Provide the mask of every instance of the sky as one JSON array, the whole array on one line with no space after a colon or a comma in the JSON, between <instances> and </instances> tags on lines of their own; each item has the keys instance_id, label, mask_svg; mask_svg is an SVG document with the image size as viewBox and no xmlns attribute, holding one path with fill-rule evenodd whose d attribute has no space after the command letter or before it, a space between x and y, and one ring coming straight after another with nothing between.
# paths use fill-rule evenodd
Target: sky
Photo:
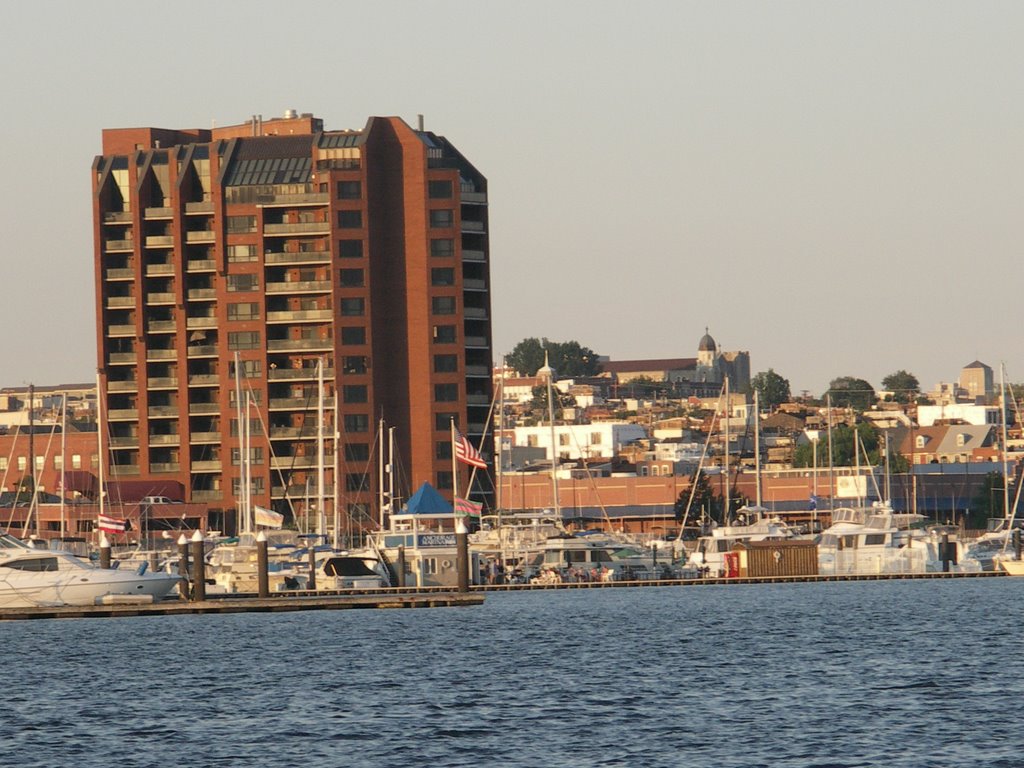
<instances>
[{"instance_id":1,"label":"sky","mask_svg":"<svg viewBox=\"0 0 1024 768\"><path fill-rule=\"evenodd\" d=\"M1013 2L636 1L396 2L113 2L11 3L0 28L1 165L8 181L1 185L0 387L92 381L97 367L90 169L105 127L203 128L280 115L287 109L314 113L330 129L361 128L370 115L397 115L447 137L488 178L494 351L500 357L526 336L576 341L614 359L693 357L706 326L723 350L748 350L753 373L773 368L796 392L822 393L832 378L855 375L879 387L884 376L905 368L928 390L977 358L1024 382L1024 358L1016 309L1021 305L1024 161L1024 4Z\"/></svg>"}]
</instances>

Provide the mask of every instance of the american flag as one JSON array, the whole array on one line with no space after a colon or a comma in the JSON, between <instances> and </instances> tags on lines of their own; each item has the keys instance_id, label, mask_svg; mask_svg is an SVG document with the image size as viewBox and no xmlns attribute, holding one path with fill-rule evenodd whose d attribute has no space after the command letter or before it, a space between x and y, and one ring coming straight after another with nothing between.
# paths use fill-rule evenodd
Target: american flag
<instances>
[{"instance_id":1,"label":"american flag","mask_svg":"<svg viewBox=\"0 0 1024 768\"><path fill-rule=\"evenodd\" d=\"M457 460L472 466L483 469L487 469L487 464L481 455L472 445L456 428L454 431L454 446L455 456Z\"/></svg>"},{"instance_id":2,"label":"american flag","mask_svg":"<svg viewBox=\"0 0 1024 768\"><path fill-rule=\"evenodd\" d=\"M473 502L456 496L454 504L455 511L457 515L471 517L475 518L481 515L482 504Z\"/></svg>"},{"instance_id":3,"label":"american flag","mask_svg":"<svg viewBox=\"0 0 1024 768\"><path fill-rule=\"evenodd\" d=\"M105 515L99 515L97 518L97 528L102 531L112 533L122 533L126 531L126 520L112 517Z\"/></svg>"}]
</instances>

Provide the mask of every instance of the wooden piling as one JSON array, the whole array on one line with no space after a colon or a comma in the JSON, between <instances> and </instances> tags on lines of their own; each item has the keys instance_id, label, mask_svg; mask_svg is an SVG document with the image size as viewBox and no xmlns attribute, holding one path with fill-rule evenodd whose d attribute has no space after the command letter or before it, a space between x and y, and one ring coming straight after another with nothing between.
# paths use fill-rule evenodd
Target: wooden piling
<instances>
[{"instance_id":1,"label":"wooden piling","mask_svg":"<svg viewBox=\"0 0 1024 768\"><path fill-rule=\"evenodd\" d=\"M406 587L406 565L405 546L399 546L398 549L396 564L396 587Z\"/></svg>"},{"instance_id":2,"label":"wooden piling","mask_svg":"<svg viewBox=\"0 0 1024 768\"><path fill-rule=\"evenodd\" d=\"M260 598L267 598L269 595L269 580L268 569L269 565L268 548L268 543L264 532L260 531L256 538L257 548L257 564L258 594Z\"/></svg>"},{"instance_id":3,"label":"wooden piling","mask_svg":"<svg viewBox=\"0 0 1024 768\"><path fill-rule=\"evenodd\" d=\"M202 533L198 530L194 534L191 541L191 553L193 564L193 575L192 600L198 602L205 601L206 597L205 592L205 562L204 541Z\"/></svg>"}]
</instances>

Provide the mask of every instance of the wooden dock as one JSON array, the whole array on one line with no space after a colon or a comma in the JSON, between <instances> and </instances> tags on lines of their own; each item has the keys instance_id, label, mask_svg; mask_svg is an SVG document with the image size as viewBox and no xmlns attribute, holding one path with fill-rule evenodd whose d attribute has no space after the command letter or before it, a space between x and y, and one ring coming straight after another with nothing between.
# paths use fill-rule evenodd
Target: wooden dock
<instances>
[{"instance_id":1,"label":"wooden dock","mask_svg":"<svg viewBox=\"0 0 1024 768\"><path fill-rule=\"evenodd\" d=\"M0 621L39 619L104 618L139 616L159 616L193 614L265 613L319 610L421 608L468 606L483 604L483 594L460 594L448 589L423 593L389 590L355 594L349 593L279 595L263 599L253 595L214 596L204 601L166 600L153 603L134 603L105 605L15 608L0 608Z\"/></svg>"}]
</instances>

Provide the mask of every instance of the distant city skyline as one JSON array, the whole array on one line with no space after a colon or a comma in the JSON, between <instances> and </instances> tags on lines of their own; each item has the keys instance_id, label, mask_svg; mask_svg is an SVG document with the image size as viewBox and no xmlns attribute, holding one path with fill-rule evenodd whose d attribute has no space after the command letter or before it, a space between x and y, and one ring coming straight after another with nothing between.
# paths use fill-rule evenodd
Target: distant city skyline
<instances>
[{"instance_id":1,"label":"distant city skyline","mask_svg":"<svg viewBox=\"0 0 1024 768\"><path fill-rule=\"evenodd\" d=\"M450 137L489 180L495 355L532 336L577 341L615 360L693 356L705 325L722 349L750 351L752 375L772 367L798 392L821 393L836 376L856 376L879 387L886 374L905 368L928 390L977 359L1024 382L1024 355L1014 323L1021 279L1019 205L1024 189L1024 103L1015 97L1024 81L1024 7L1010 2L788 3L519 3L503 7L444 0L410 24L408 4L299 2L286 20L270 2L179 3L183 17L203 18L181 37L159 7L100 0L85 13L69 2L12 5L0 34L0 61L11 74L0 87L7 107L0 152L8 181L1 187L4 276L3 386L88 382L96 368L90 169L103 128L225 125L293 109L314 113L333 126L361 127L366 115L396 115ZM309 21L321 29L359 29L340 44L317 45ZM243 41L281 55L240 55ZM324 78L336 80L335 99L324 103Z\"/></svg>"}]
</instances>

